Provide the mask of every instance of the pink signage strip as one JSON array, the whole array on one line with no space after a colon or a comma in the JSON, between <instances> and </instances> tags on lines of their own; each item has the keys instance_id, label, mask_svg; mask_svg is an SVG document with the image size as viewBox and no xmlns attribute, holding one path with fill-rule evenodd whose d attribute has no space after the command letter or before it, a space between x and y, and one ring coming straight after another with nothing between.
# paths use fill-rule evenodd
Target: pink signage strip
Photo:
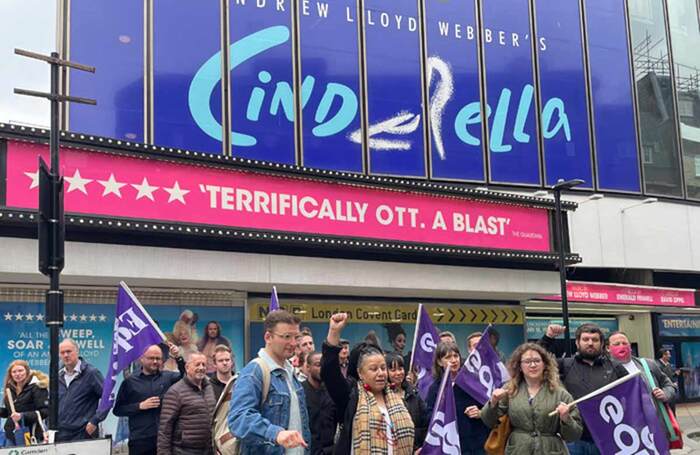
<instances>
[{"instance_id":1,"label":"pink signage strip","mask_svg":"<svg viewBox=\"0 0 700 455\"><path fill-rule=\"evenodd\" d=\"M660 306L679 307L695 307L695 291L691 289L677 289L622 285L603 283L588 283L567 281L567 296L570 301L589 303L599 303ZM560 295L545 298L545 300L560 300Z\"/></svg>"},{"instance_id":2,"label":"pink signage strip","mask_svg":"<svg viewBox=\"0 0 700 455\"><path fill-rule=\"evenodd\" d=\"M212 225L235 228L398 241L467 247L542 252L550 252L550 236L547 210L449 197L269 175L250 171L220 169L64 147L61 151L61 172L65 179L65 210L69 213ZM48 161L48 146L8 140L7 155L7 207L36 209L38 200L37 155Z\"/></svg>"}]
</instances>

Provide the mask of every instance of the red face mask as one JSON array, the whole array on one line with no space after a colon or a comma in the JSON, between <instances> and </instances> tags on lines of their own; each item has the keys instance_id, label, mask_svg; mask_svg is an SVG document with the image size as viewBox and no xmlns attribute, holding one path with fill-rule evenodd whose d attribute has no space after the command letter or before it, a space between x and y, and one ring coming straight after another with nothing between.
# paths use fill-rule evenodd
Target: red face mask
<instances>
[{"instance_id":1,"label":"red face mask","mask_svg":"<svg viewBox=\"0 0 700 455\"><path fill-rule=\"evenodd\" d=\"M617 345L610 347L610 351L613 357L618 360L625 361L629 360L631 353L631 347L628 345Z\"/></svg>"}]
</instances>

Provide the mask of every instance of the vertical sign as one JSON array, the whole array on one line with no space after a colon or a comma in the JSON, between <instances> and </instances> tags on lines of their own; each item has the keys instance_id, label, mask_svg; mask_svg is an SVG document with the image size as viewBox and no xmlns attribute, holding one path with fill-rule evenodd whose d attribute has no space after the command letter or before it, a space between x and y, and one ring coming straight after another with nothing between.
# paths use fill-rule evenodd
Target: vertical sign
<instances>
[{"instance_id":1,"label":"vertical sign","mask_svg":"<svg viewBox=\"0 0 700 455\"><path fill-rule=\"evenodd\" d=\"M418 21L418 2L414 0L365 0L366 67L369 132L369 168L371 173L381 174L422 177L426 175L424 135L422 113L421 51ZM354 138L359 141L359 131Z\"/></svg>"},{"instance_id":2,"label":"vertical sign","mask_svg":"<svg viewBox=\"0 0 700 455\"><path fill-rule=\"evenodd\" d=\"M143 0L126 0L118 2L107 0L71 0L70 5L70 40L69 59L78 62L96 67L96 74L70 70L70 92L76 96L97 99L97 106L70 103L69 108L69 128L74 131L140 142L144 140L144 33L143 24L144 9Z\"/></svg>"},{"instance_id":3,"label":"vertical sign","mask_svg":"<svg viewBox=\"0 0 700 455\"><path fill-rule=\"evenodd\" d=\"M542 104L542 132L544 140L545 181L547 186L555 185L559 179L568 180L576 178L584 179L585 183L582 187L593 188L593 180L588 118L588 106L586 94L586 76L584 70L584 62L579 5L578 1L544 0L536 0L536 10L538 41L539 69Z\"/></svg>"},{"instance_id":4,"label":"vertical sign","mask_svg":"<svg viewBox=\"0 0 700 455\"><path fill-rule=\"evenodd\" d=\"M295 163L294 124L294 95L293 88L291 0L230 0L230 34L231 44L229 49L231 65L232 152L234 156L291 164Z\"/></svg>"},{"instance_id":5,"label":"vertical sign","mask_svg":"<svg viewBox=\"0 0 700 455\"><path fill-rule=\"evenodd\" d=\"M159 145L216 153L222 153L221 98L221 62L220 17L220 2L195 2L187 0L168 1L154 1L154 43L154 142Z\"/></svg>"},{"instance_id":6,"label":"vertical sign","mask_svg":"<svg viewBox=\"0 0 700 455\"><path fill-rule=\"evenodd\" d=\"M629 62L629 53L624 6L625 2L605 0L586 0L586 16L592 98L593 104L598 181L599 188L603 190L614 190L632 192L640 192L640 185L633 100Z\"/></svg>"},{"instance_id":7,"label":"vertical sign","mask_svg":"<svg viewBox=\"0 0 700 455\"><path fill-rule=\"evenodd\" d=\"M360 130L358 25L355 19L357 6L355 0L318 1L302 0L299 6L299 24L300 30L299 43L301 59L302 91L303 164L306 166L343 171L363 172L363 155L360 141L351 141L350 134Z\"/></svg>"},{"instance_id":8,"label":"vertical sign","mask_svg":"<svg viewBox=\"0 0 700 455\"><path fill-rule=\"evenodd\" d=\"M490 157L490 180L494 182L540 185L539 158L534 93L534 81L528 0L487 0L482 3L487 104Z\"/></svg>"},{"instance_id":9,"label":"vertical sign","mask_svg":"<svg viewBox=\"0 0 700 455\"><path fill-rule=\"evenodd\" d=\"M484 160L482 142L480 90L475 0L425 0L425 23L428 59L427 63L431 149L431 176L435 178L480 181L484 180Z\"/></svg>"}]
</instances>

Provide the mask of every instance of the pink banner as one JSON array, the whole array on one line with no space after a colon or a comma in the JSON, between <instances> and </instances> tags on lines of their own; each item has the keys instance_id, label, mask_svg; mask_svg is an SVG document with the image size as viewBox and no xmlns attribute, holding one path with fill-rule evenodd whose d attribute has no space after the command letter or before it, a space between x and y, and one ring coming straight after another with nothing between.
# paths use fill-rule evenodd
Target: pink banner
<instances>
[{"instance_id":1,"label":"pink banner","mask_svg":"<svg viewBox=\"0 0 700 455\"><path fill-rule=\"evenodd\" d=\"M213 168L67 148L61 150L61 172L65 179L65 211L72 213L211 225L238 228L399 241L482 248L550 252L550 238L547 210L449 197L269 175L253 172ZM7 207L36 208L38 199L37 154L48 160L48 149L45 145L8 141L7 176Z\"/></svg>"},{"instance_id":2,"label":"pink banner","mask_svg":"<svg viewBox=\"0 0 700 455\"><path fill-rule=\"evenodd\" d=\"M603 283L586 283L567 281L567 294L569 301L588 303L601 303L682 307L690 307L695 306L695 291L691 289L677 289L622 285ZM545 298L547 300L560 300L560 295Z\"/></svg>"}]
</instances>

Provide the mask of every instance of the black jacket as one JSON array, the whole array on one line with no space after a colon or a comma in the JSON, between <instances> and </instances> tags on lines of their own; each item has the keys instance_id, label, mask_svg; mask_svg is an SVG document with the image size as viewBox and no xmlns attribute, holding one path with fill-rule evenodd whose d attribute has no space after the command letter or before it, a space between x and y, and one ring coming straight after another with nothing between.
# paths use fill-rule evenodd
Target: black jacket
<instances>
[{"instance_id":1,"label":"black jacket","mask_svg":"<svg viewBox=\"0 0 700 455\"><path fill-rule=\"evenodd\" d=\"M69 387L66 386L64 369L59 372L59 394L58 431L75 432L85 427L89 422L97 426L107 415L109 410L96 414L97 406L102 394L103 382L103 376L97 369L81 358L81 364L78 376L71 381Z\"/></svg>"},{"instance_id":2,"label":"black jacket","mask_svg":"<svg viewBox=\"0 0 700 455\"><path fill-rule=\"evenodd\" d=\"M405 382L402 386L404 390L404 403L411 417L414 424L415 431L414 448L416 449L421 448L425 439L431 413L428 412L426 404L420 396L416 388Z\"/></svg>"},{"instance_id":3,"label":"black jacket","mask_svg":"<svg viewBox=\"0 0 700 455\"><path fill-rule=\"evenodd\" d=\"M158 396L162 402L164 395L170 387L181 379L184 374L185 368L183 359L178 357L177 361L179 372L162 371L152 375L147 375L140 371L133 374L123 381L118 391L113 410L114 415L129 417L129 440L153 439L154 443L157 438L161 411L161 407L145 410L139 410L139 403L147 398Z\"/></svg>"},{"instance_id":4,"label":"black jacket","mask_svg":"<svg viewBox=\"0 0 700 455\"><path fill-rule=\"evenodd\" d=\"M38 441L43 441L43 432L37 418L36 411L40 412L42 419L46 419L48 412L48 382L33 376L29 383L24 387L18 396L13 388L9 387L12 396L15 409L18 413L22 414L24 426L31 430ZM4 426L4 430L8 438L15 444L14 433L15 426L14 421L10 418L11 410L6 396L4 399L4 407L0 407L0 417L7 419Z\"/></svg>"},{"instance_id":5,"label":"black jacket","mask_svg":"<svg viewBox=\"0 0 700 455\"><path fill-rule=\"evenodd\" d=\"M338 440L333 450L333 455L349 455L351 452L352 436L352 425L356 411L358 400L357 383L355 379L350 376L346 379L342 374L340 367L339 356L341 349L339 346L331 346L324 341L322 346L321 371L322 380L326 387L328 392L336 407L336 412L339 417L341 426Z\"/></svg>"},{"instance_id":6,"label":"black jacket","mask_svg":"<svg viewBox=\"0 0 700 455\"><path fill-rule=\"evenodd\" d=\"M557 361L561 383L575 400L604 386L615 380L627 375L627 370L618 362L603 354L593 360L592 364L585 362L578 352L573 358L563 358L557 357ZM540 339L539 344L552 353L555 340L545 335ZM592 437L584 422L584 429L581 439L592 443Z\"/></svg>"},{"instance_id":7,"label":"black jacket","mask_svg":"<svg viewBox=\"0 0 700 455\"><path fill-rule=\"evenodd\" d=\"M338 421L335 405L323 383L318 390L311 386L307 380L302 383L305 394L312 438L310 446L311 455L329 455L333 453L334 443L334 438Z\"/></svg>"},{"instance_id":8,"label":"black jacket","mask_svg":"<svg viewBox=\"0 0 700 455\"><path fill-rule=\"evenodd\" d=\"M218 401L226 385L226 383L221 382L218 378L216 372L207 374L209 381L212 386L216 400Z\"/></svg>"},{"instance_id":9,"label":"black jacket","mask_svg":"<svg viewBox=\"0 0 700 455\"><path fill-rule=\"evenodd\" d=\"M464 412L467 407L472 406L477 406L480 410L482 405L474 399L459 386L453 386L458 429L460 441L460 445L462 453L472 453L475 451L482 450L490 432L490 430L483 422L480 418L474 419L467 416ZM432 415L439 390L441 384L441 380L435 380L429 389L426 400L428 415Z\"/></svg>"}]
</instances>

